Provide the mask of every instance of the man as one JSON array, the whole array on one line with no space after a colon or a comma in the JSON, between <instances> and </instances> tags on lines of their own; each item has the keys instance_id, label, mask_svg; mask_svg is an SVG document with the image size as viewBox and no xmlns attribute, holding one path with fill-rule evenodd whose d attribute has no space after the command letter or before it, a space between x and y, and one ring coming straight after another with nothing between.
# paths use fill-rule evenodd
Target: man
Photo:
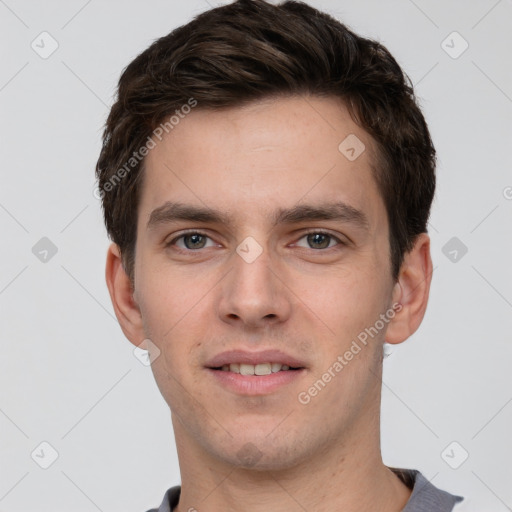
<instances>
[{"instance_id":1,"label":"man","mask_svg":"<svg viewBox=\"0 0 512 512\"><path fill-rule=\"evenodd\" d=\"M124 334L135 345L148 349L157 385L170 408L183 483L168 490L158 511L244 511L387 512L450 511L462 499L430 484L419 471L385 467L380 452L380 399L384 342L400 344L419 328L427 306L432 270L427 222L435 187L435 150L409 81L388 51L376 42L359 37L331 17L297 1L274 6L261 0L243 0L209 11L152 44L127 67L120 78L118 96L107 121L97 173L107 229L112 241L107 257L106 278L114 309Z\"/></svg>"}]
</instances>

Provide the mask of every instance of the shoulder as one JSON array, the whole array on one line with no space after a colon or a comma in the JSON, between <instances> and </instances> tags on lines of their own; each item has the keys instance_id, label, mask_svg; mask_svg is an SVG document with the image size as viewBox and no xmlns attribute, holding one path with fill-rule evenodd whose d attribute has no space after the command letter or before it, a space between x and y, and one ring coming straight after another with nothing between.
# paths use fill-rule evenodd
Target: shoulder
<instances>
[{"instance_id":1,"label":"shoulder","mask_svg":"<svg viewBox=\"0 0 512 512\"><path fill-rule=\"evenodd\" d=\"M463 503L461 509L457 506L465 498L450 493L435 486L416 469L389 468L397 474L408 487L412 489L412 493L405 507L401 512L459 512L463 512L464 508ZM159 508L150 509L146 512L172 512L173 508L178 504L181 488L180 486L174 486L166 491L165 495Z\"/></svg>"},{"instance_id":2,"label":"shoulder","mask_svg":"<svg viewBox=\"0 0 512 512\"><path fill-rule=\"evenodd\" d=\"M457 504L463 500L463 497L452 494L435 486L417 470L413 469L389 468L394 472L412 489L412 493L405 507L402 512L451 512Z\"/></svg>"},{"instance_id":3,"label":"shoulder","mask_svg":"<svg viewBox=\"0 0 512 512\"><path fill-rule=\"evenodd\" d=\"M148 510L147 512L172 512L173 508L178 504L181 488L180 486L175 486L168 489L165 494L163 499L159 507Z\"/></svg>"}]
</instances>

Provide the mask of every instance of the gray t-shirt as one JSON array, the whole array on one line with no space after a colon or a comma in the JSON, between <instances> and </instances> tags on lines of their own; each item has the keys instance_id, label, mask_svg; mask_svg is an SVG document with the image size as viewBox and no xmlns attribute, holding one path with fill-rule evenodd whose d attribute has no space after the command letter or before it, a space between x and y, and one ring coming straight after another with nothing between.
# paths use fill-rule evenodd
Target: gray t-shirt
<instances>
[{"instance_id":1,"label":"gray t-shirt","mask_svg":"<svg viewBox=\"0 0 512 512\"><path fill-rule=\"evenodd\" d=\"M449 493L436 487L431 483L417 470L394 468L389 468L413 491L406 505L401 512L451 512L456 504L462 501L462 497L455 495ZM167 490L163 500L159 508L150 510L147 512L172 512L177 505L179 500L181 487L176 486Z\"/></svg>"}]
</instances>

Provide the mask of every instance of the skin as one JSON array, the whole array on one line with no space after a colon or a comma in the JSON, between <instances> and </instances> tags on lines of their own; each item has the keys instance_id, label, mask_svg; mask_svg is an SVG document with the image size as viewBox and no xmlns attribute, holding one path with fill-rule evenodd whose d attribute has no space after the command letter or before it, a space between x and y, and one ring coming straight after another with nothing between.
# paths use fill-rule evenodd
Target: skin
<instances>
[{"instance_id":1,"label":"skin","mask_svg":"<svg viewBox=\"0 0 512 512\"><path fill-rule=\"evenodd\" d=\"M336 98L288 97L254 102L246 106L219 111L194 110L148 154L138 215L134 289L122 265L118 246L111 244L107 255L106 280L117 317L125 336L136 346L148 337L161 352L151 365L158 386L171 411L182 479L182 490L178 510L266 512L295 511L400 511L412 493L382 462L380 447L380 408L383 342L401 343L419 328L427 305L432 269L429 235L422 233L404 260L397 282L392 279L389 252L389 229L385 207L373 177L374 144L370 136L353 122L344 105ZM206 361L219 353L236 348L249 350L280 349L306 362L306 371L291 383L268 395L244 396L222 387L205 368ZM269 214L275 210L305 204L319 205L340 200L363 212L369 221L367 230L344 220L313 220L273 226ZM161 224L149 230L146 225L152 211L168 201L214 208L233 215L233 224L219 224L191 221ZM298 394L309 389L350 347L353 340L399 302L402 308L307 405L297 401ZM348 134L355 134L367 149L351 162L337 148ZM264 252L249 264L235 250L248 235L255 239ZM206 239L179 239L174 245L164 246L187 230L199 229ZM306 229L336 237L310 241ZM259 455L253 461L243 458L250 450Z\"/></svg>"}]
</instances>

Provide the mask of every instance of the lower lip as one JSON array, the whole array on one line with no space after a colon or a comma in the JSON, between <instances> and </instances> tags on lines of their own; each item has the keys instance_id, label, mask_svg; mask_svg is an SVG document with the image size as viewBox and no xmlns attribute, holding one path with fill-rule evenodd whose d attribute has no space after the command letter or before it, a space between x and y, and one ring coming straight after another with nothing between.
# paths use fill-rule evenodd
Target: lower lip
<instances>
[{"instance_id":1,"label":"lower lip","mask_svg":"<svg viewBox=\"0 0 512 512\"><path fill-rule=\"evenodd\" d=\"M305 369L281 371L262 376L252 375L247 376L235 373L229 371L215 370L208 368L208 372L222 385L228 389L238 394L249 395L263 395L272 393L280 388L297 380L303 376L306 370Z\"/></svg>"}]
</instances>

